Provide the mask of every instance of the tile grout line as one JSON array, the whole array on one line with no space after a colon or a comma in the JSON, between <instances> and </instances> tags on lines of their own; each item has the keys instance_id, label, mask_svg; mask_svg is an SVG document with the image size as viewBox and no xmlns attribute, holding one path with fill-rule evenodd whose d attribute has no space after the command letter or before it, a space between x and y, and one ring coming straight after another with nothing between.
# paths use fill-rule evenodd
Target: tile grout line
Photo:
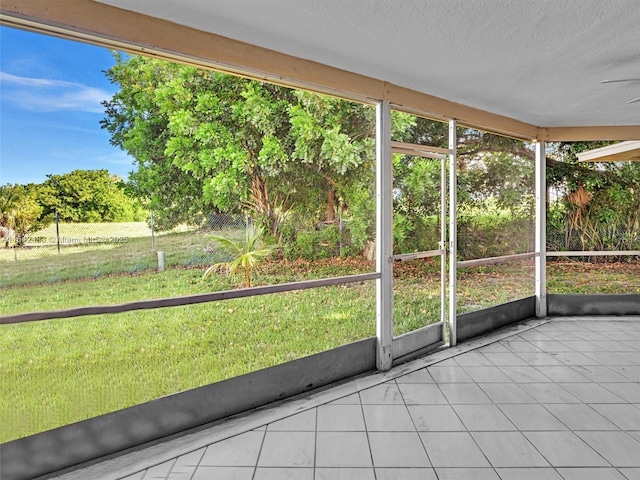
<instances>
[{"instance_id":1,"label":"tile grout line","mask_svg":"<svg viewBox=\"0 0 640 480\"><path fill-rule=\"evenodd\" d=\"M585 445L604 461L608 464L610 468L616 468L612 464L590 445L575 433L576 432L572 429L564 422L550 411L546 406L546 404L539 401L534 398L540 406L562 424L568 431L563 433L570 433L574 435L581 442ZM524 432L523 433L517 425L513 425L518 429L518 431L531 445L549 464L560 476L562 476L558 470L558 468L564 468L562 467L558 467L552 464L549 460L531 441ZM578 400L580 404L589 406L580 399L576 397L570 392L566 390L554 380L546 375L536 367L542 365L530 365L537 371L549 379L551 383L557 386L570 395L574 396ZM523 341L527 342L534 347L539 348L524 338ZM540 430L534 432L545 432L552 433L553 431ZM558 340L562 344L568 348L572 348L571 347ZM565 366L572 367L559 360L559 361ZM517 352L513 352L520 358L522 358ZM550 353L540 349L543 353L550 354ZM599 383L591 381L588 383Z\"/></svg>"},{"instance_id":2,"label":"tile grout line","mask_svg":"<svg viewBox=\"0 0 640 480\"><path fill-rule=\"evenodd\" d=\"M257 470L260 458L266 439L268 428L269 427L265 426L263 434L263 437L256 458L254 469L252 476L252 480L254 480L257 474Z\"/></svg>"},{"instance_id":3,"label":"tile grout line","mask_svg":"<svg viewBox=\"0 0 640 480\"><path fill-rule=\"evenodd\" d=\"M202 454L196 463L192 473L187 480L192 480L195 475L198 468L202 460L203 457L204 459L204 454L206 453L206 449L203 449L203 450ZM197 452L199 450L195 450L193 453Z\"/></svg>"},{"instance_id":4,"label":"tile grout line","mask_svg":"<svg viewBox=\"0 0 640 480\"><path fill-rule=\"evenodd\" d=\"M316 478L317 459L318 443L318 421L319 411L318 407L315 407L315 421L314 444L314 451L313 468L312 479L315 480Z\"/></svg>"},{"instance_id":5,"label":"tile grout line","mask_svg":"<svg viewBox=\"0 0 640 480\"><path fill-rule=\"evenodd\" d=\"M431 468L436 476L436 480L438 480L439 476L429 453L423 440L422 436L421 436L414 419L410 412L409 407L402 391L399 384L397 383L397 379L394 379L394 383L398 388L405 407L408 413L415 430L417 436L430 464ZM426 367L424 367L425 370L433 380L431 376ZM443 395L438 386L438 389L444 397L444 393ZM454 414L456 413L454 410Z\"/></svg>"},{"instance_id":6,"label":"tile grout line","mask_svg":"<svg viewBox=\"0 0 640 480\"><path fill-rule=\"evenodd\" d=\"M550 322L544 322L537 325L536 325L526 329L519 332L512 333L509 335L504 336L502 339L495 339L491 340L483 345L473 347L465 351L459 352L449 352L454 354L443 359L430 362L426 362L425 365L417 368L415 370L409 369L409 371L403 373L399 373L392 377L392 380L393 378L395 384L398 385L396 379L408 373L412 373L412 371L417 371L423 369L421 368L425 368L425 369L429 366L435 365L447 359L448 358L454 358L468 352L471 352L489 344L496 342L499 342L504 339L519 335L521 333L529 331L546 324ZM567 393L572 395L570 391L565 390L561 385L558 385L558 383L552 379L549 379L553 384L557 385L562 389L567 392ZM471 379L474 384L478 386L478 388L486 394L480 385L478 385L477 381L472 378ZM384 378L381 382L372 384L369 387L385 383L385 382ZM360 390L358 390L358 395L360 399L360 402L361 410L363 410L363 406L361 398L359 394ZM541 405L547 412L548 410L545 406L538 401L536 399L536 403ZM500 370L501 370L499 365L496 365L487 358L488 361ZM535 365L531 365L535 370L540 371L540 372L543 376L545 374L538 369L537 369ZM615 392L611 391L608 389L603 385L602 385L605 390L609 391L614 395L616 395ZM578 398L578 399L582 405L583 404L589 406L589 404L585 403L585 402ZM316 412L316 440L317 438L317 413L317 409ZM563 362L562 362L566 367L572 368L572 365L567 364ZM559 343L563 343L562 341L558 340L554 339L556 338L548 337L550 338L554 341L558 341ZM522 340L525 341L529 343L533 346L536 347L536 345L532 343L525 339ZM402 398L403 398L404 405L408 408L403 394ZM621 400L625 402L627 404L631 404L629 403L631 402L621 398ZM599 384L599 382L593 382L595 381L589 379L591 383L595 383ZM550 414L555 418L557 418L553 413L549 411ZM414 427L414 428L418 429L415 427L415 422L411 416ZM520 358L517 354L516 352L510 351L510 352L514 354ZM607 369L610 370L615 373L618 373L614 371L616 370L614 370L610 368ZM599 331L595 332L602 334L600 335L606 336ZM343 395L337 398L344 398L342 397L349 395L347 394L348 395ZM511 380L511 384L512 383L518 384L518 383ZM557 420L561 422L560 423L564 425L564 421L563 423L560 419ZM606 365L602 365L601 363L598 364L601 366L607 367ZM464 368L461 364L460 367L466 372ZM581 339L583 341L589 342L589 340ZM438 383L439 390L442 394L442 392ZM494 405L495 405L495 402L491 399L490 399ZM315 463L314 465L314 477L315 475ZM568 347L566 348L571 348L570 346L566 345L564 345ZM578 353L581 353L585 354L583 352L579 352L575 351ZM266 437L266 428L264 434ZM367 430L367 439L368 437L368 428ZM370 454L372 454L371 449L370 447ZM456 414L457 417L457 412L453 409ZM363 420L364 418L364 412L362 412L363 414ZM314 455L314 463L315 461L315 453ZM468 428L466 432L470 433L468 430ZM521 433L522 433L519 429L517 430ZM196 448L194 451L198 450L198 448ZM483 353L481 352L477 352L481 354ZM450 402L448 406L451 406ZM466 425L465 424L465 429L467 428ZM230 435L232 436L236 436L237 434L235 435ZM214 443L218 443L216 442L213 442L210 444ZM256 472L254 470L254 476ZM264 436L263 437L263 443L264 441ZM157 464L164 463L162 462L161 462ZM375 466L374 468L374 473L375 471ZM423 360L425 359L421 359L419 360ZM464 422L462 422L463 424L464 426ZM631 438L635 438L633 437L631 436ZM424 445L423 443L423 447L424 449ZM428 453L427 451L427 455L428 457ZM172 458L176 458L178 457L174 457ZM256 464L256 468L257 470L257 466ZM548 353L549 355L549 352L545 352ZM617 430L620 431L621 429ZM634 382L629 382L632 383ZM315 407L310 407L313 408ZM148 467L151 468L153 467Z\"/></svg>"},{"instance_id":7,"label":"tile grout line","mask_svg":"<svg viewBox=\"0 0 640 480\"><path fill-rule=\"evenodd\" d=\"M436 384L444 397L447 401L451 409L464 427L466 432L473 442L473 443L481 453L496 475L501 478L495 467L488 457L484 450L481 448L476 439L465 423L459 415L454 406L447 397L445 393L440 389L440 385L436 380ZM454 361L472 381L471 383L475 385L492 403L492 405L496 405L493 401L480 386L475 380L464 368L464 367L457 362L454 356ZM478 353L482 356L482 352L475 352ZM489 359L486 360L493 364ZM495 367L502 371L497 366Z\"/></svg>"},{"instance_id":8,"label":"tile grout line","mask_svg":"<svg viewBox=\"0 0 640 480\"><path fill-rule=\"evenodd\" d=\"M371 460L372 469L374 478L374 480L377 480L377 475L372 449L369 435L369 431L364 410L364 405L362 401L362 397L359 390L357 393L359 400L363 420L369 453Z\"/></svg>"}]
</instances>

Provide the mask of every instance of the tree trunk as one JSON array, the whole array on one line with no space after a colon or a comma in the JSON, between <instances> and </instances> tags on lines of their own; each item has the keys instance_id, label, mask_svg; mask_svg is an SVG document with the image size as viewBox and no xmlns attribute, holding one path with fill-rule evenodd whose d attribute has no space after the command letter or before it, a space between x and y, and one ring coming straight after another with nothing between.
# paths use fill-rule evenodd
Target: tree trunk
<instances>
[{"instance_id":1,"label":"tree trunk","mask_svg":"<svg viewBox=\"0 0 640 480\"><path fill-rule=\"evenodd\" d=\"M327 193L327 199L326 222L335 222L336 218L336 199L335 192L331 187Z\"/></svg>"},{"instance_id":2,"label":"tree trunk","mask_svg":"<svg viewBox=\"0 0 640 480\"><path fill-rule=\"evenodd\" d=\"M251 200L250 204L253 211L265 221L265 227L267 228L269 235L277 236L281 219L279 216L277 207L283 208L282 201L278 206L279 200L277 195L272 199L265 181L260 175L252 175Z\"/></svg>"}]
</instances>

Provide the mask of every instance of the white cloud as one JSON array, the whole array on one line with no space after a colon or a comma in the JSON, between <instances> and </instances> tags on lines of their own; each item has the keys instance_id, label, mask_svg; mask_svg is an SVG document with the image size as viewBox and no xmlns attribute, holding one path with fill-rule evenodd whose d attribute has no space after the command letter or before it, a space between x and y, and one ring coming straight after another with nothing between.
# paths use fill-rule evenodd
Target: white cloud
<instances>
[{"instance_id":1,"label":"white cloud","mask_svg":"<svg viewBox=\"0 0 640 480\"><path fill-rule=\"evenodd\" d=\"M0 83L3 89L3 96L6 100L18 105L24 109L32 111L49 112L67 110L100 113L104 112L101 102L111 98L111 94L105 90L85 85L80 83L38 78L23 77L0 71Z\"/></svg>"}]
</instances>

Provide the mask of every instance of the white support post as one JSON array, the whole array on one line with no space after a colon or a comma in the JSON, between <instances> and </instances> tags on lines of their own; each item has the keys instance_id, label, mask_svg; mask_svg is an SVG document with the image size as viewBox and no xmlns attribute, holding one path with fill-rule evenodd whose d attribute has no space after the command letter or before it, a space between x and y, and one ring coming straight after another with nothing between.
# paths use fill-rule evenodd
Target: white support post
<instances>
[{"instance_id":1,"label":"white support post","mask_svg":"<svg viewBox=\"0 0 640 480\"><path fill-rule=\"evenodd\" d=\"M535 170L536 195L535 234L535 279L536 313L537 317L547 317L546 270L546 154L545 150L546 146L544 141L536 141Z\"/></svg>"},{"instance_id":2,"label":"white support post","mask_svg":"<svg viewBox=\"0 0 640 480\"><path fill-rule=\"evenodd\" d=\"M457 345L457 164L457 134L456 130L457 124L456 120L449 120L449 147L450 151L449 158L449 343L451 347Z\"/></svg>"},{"instance_id":3,"label":"white support post","mask_svg":"<svg viewBox=\"0 0 640 480\"><path fill-rule=\"evenodd\" d=\"M393 233L392 229L393 201L393 169L391 143L391 111L389 103L385 101L378 104L376 110L376 247L376 259L377 271L380 276L376 282L377 341L376 364L378 370L389 370L392 365L393 313Z\"/></svg>"},{"instance_id":4,"label":"white support post","mask_svg":"<svg viewBox=\"0 0 640 480\"><path fill-rule=\"evenodd\" d=\"M441 225L440 248L443 252L440 254L441 268L441 311L440 320L443 324L442 333L442 341L446 341L446 334L447 308L446 303L447 299L447 295L446 291L447 287L447 163L446 157L441 160L441 216L440 221Z\"/></svg>"}]
</instances>

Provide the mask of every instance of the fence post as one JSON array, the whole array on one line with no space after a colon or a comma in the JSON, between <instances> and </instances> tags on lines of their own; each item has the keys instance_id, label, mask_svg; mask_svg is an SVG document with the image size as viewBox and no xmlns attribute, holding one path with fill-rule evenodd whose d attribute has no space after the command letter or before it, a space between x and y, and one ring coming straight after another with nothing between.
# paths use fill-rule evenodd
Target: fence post
<instances>
[{"instance_id":1,"label":"fence post","mask_svg":"<svg viewBox=\"0 0 640 480\"><path fill-rule=\"evenodd\" d=\"M165 270L165 255L164 251L157 251L158 271L159 272L164 272Z\"/></svg>"},{"instance_id":2,"label":"fence post","mask_svg":"<svg viewBox=\"0 0 640 480\"><path fill-rule=\"evenodd\" d=\"M57 245L57 250L59 255L61 254L60 243L59 224L59 214L57 210L56 209L55 216L56 229Z\"/></svg>"},{"instance_id":3,"label":"fence post","mask_svg":"<svg viewBox=\"0 0 640 480\"><path fill-rule=\"evenodd\" d=\"M342 257L343 255L343 229L342 212L342 208L340 205L339 216L339 256Z\"/></svg>"},{"instance_id":4,"label":"fence post","mask_svg":"<svg viewBox=\"0 0 640 480\"><path fill-rule=\"evenodd\" d=\"M152 248L152 252L155 251L156 251L155 243L154 224L153 212L154 211L150 210L150 224L151 232Z\"/></svg>"}]
</instances>

